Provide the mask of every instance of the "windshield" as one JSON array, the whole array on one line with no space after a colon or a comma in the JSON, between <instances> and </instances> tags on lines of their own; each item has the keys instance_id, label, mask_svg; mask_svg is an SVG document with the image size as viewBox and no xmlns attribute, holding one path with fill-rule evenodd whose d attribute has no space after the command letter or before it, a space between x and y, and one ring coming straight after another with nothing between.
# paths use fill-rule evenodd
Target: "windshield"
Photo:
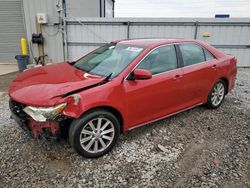
<instances>
[{"instance_id":1,"label":"windshield","mask_svg":"<svg viewBox=\"0 0 250 188\"><path fill-rule=\"evenodd\" d=\"M75 67L88 73L103 76L107 76L111 74L112 73L111 79L117 76L144 50L144 48L142 47L128 45L111 43L102 47L101 47L85 56L77 61L74 65Z\"/></svg>"}]
</instances>

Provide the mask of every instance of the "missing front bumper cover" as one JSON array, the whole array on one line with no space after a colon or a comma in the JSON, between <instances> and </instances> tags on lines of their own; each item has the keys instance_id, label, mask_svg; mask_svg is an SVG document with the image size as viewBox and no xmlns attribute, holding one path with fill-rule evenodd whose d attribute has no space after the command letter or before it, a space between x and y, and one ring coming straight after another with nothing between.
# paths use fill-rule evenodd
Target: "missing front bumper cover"
<instances>
[{"instance_id":1,"label":"missing front bumper cover","mask_svg":"<svg viewBox=\"0 0 250 188\"><path fill-rule=\"evenodd\" d=\"M53 141L58 140L58 139L60 135L60 129L59 122L37 122L30 118L26 119L22 119L13 113L12 112L11 116L18 124L23 130L31 136L39 141L39 143L43 143L46 140Z\"/></svg>"}]
</instances>

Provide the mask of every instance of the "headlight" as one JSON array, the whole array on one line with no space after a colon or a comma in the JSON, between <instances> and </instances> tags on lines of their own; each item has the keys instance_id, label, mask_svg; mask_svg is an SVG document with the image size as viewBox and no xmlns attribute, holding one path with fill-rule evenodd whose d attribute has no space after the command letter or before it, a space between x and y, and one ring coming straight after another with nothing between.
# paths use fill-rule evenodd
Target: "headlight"
<instances>
[{"instance_id":1,"label":"headlight","mask_svg":"<svg viewBox=\"0 0 250 188\"><path fill-rule=\"evenodd\" d=\"M64 104L60 104L53 107L43 108L45 107L36 107L28 106L23 109L23 111L33 118L35 121L44 122L48 119L48 120L52 120L56 118L59 114L60 115L65 108L67 104L68 103L62 103Z\"/></svg>"}]
</instances>

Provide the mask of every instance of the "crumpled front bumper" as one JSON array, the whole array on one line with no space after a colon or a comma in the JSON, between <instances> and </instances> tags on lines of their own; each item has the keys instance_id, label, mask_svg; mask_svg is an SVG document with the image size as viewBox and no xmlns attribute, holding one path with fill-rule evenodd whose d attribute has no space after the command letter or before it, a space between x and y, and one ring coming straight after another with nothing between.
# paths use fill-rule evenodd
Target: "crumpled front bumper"
<instances>
[{"instance_id":1,"label":"crumpled front bumper","mask_svg":"<svg viewBox=\"0 0 250 188\"><path fill-rule=\"evenodd\" d=\"M37 122L30 117L23 111L24 105L13 100L11 100L9 101L9 105L11 112L11 116L19 125L23 130L36 139L41 140L45 140L43 139L50 140L55 140L59 138L60 134L60 129L59 122L55 121Z\"/></svg>"},{"instance_id":2,"label":"crumpled front bumper","mask_svg":"<svg viewBox=\"0 0 250 188\"><path fill-rule=\"evenodd\" d=\"M21 128L29 133L31 133L31 131L27 125L28 122L26 122L28 121L22 118L17 116L15 113L11 112L11 118L14 119Z\"/></svg>"}]
</instances>

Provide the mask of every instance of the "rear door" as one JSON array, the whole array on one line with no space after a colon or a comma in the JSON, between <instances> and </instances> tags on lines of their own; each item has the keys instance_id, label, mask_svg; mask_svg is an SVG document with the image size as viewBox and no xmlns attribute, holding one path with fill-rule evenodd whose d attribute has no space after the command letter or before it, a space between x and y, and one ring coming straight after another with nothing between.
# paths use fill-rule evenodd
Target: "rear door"
<instances>
[{"instance_id":1,"label":"rear door","mask_svg":"<svg viewBox=\"0 0 250 188\"><path fill-rule=\"evenodd\" d=\"M126 94L127 108L127 114L129 121L129 125L133 126L156 119L168 114L172 113L176 111L180 108L181 102L181 81L182 69L178 65L175 47L174 45L166 45L158 48L152 51L140 62L137 68L149 70L153 75L151 79L145 80L125 80L124 85L125 90Z\"/></svg>"},{"instance_id":2,"label":"rear door","mask_svg":"<svg viewBox=\"0 0 250 188\"><path fill-rule=\"evenodd\" d=\"M217 61L213 55L208 51L195 43L183 43L178 45L180 51L183 63L183 98L182 96L183 104L183 108L187 108L205 101L207 97L209 92L212 87L217 76Z\"/></svg>"}]
</instances>

